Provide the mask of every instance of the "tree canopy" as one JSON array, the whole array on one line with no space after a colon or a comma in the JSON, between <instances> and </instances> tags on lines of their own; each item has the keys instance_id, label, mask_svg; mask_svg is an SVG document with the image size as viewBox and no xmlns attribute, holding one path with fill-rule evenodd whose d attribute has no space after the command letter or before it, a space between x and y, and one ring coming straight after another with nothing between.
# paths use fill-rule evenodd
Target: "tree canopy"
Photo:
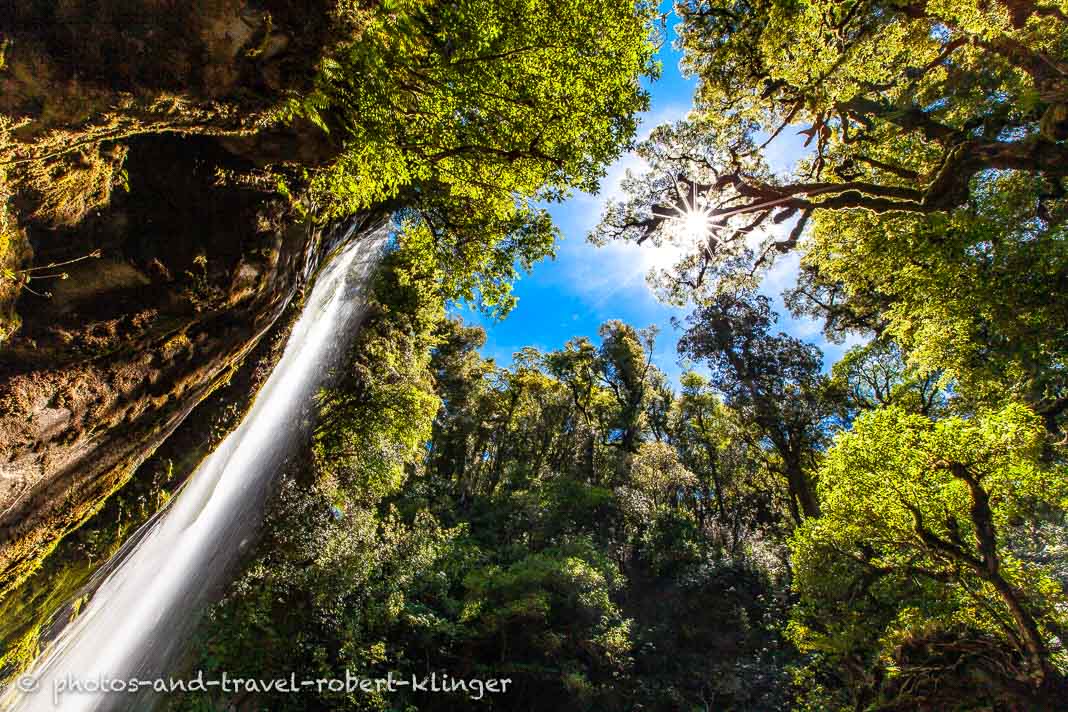
<instances>
[{"instance_id":1,"label":"tree canopy","mask_svg":"<svg viewBox=\"0 0 1068 712\"><path fill-rule=\"evenodd\" d=\"M744 413L757 428L758 436L768 442L774 455L773 468L788 481L792 510L795 520L819 515L819 506L810 481L812 460L826 438L826 424L831 415L828 394L829 384L821 372L822 356L818 349L784 333L774 334L772 330L775 319L767 297L751 293L731 294L722 293L694 312L688 319L690 327L679 342L680 352L693 359L706 362L712 370L712 383L724 396L726 404Z\"/></svg>"},{"instance_id":2,"label":"tree canopy","mask_svg":"<svg viewBox=\"0 0 1068 712\"><path fill-rule=\"evenodd\" d=\"M502 314L510 308L509 286L517 271L550 254L557 231L537 201L560 200L575 189L594 191L608 164L630 145L636 129L636 113L648 107L648 96L640 81L656 76L653 8L646 3L614 0L552 2L545 0L463 0L459 2L402 1L341 11L337 21L342 39L322 61L314 90L288 100L282 114L290 118L306 118L328 132L340 146L340 156L310 176L310 198L320 217L335 218L384 203L401 209L409 230L427 232L426 244L450 275L453 297L480 298L484 305Z\"/></svg>"},{"instance_id":3,"label":"tree canopy","mask_svg":"<svg viewBox=\"0 0 1068 712\"><path fill-rule=\"evenodd\" d=\"M653 170L630 181L630 198L610 208L598 233L603 239L663 240L670 209L694 190L704 197L717 230L702 246L701 264L715 265L741 255L754 267L795 246L810 218L821 212L861 208L877 215L897 211L921 216L966 206L975 193L975 179L994 171L1022 173L1036 181L1033 216L1042 221L1059 223L1063 217L1064 141L1068 136L1064 82L1068 56L1062 8L1036 3L925 3L851 2L833 6L823 2L778 3L699 0L679 5L685 66L700 79L692 119L658 129L642 148ZM800 125L814 150L794 176L784 181L771 174L761 152L771 139ZM790 235L774 239L747 256L743 238L759 225L797 218Z\"/></svg>"},{"instance_id":4,"label":"tree canopy","mask_svg":"<svg viewBox=\"0 0 1068 712\"><path fill-rule=\"evenodd\" d=\"M683 258L657 278L667 299L700 302L719 290L751 289L783 253L802 253L801 279L786 297L795 314L824 320L828 337L840 340L851 333L891 338L903 348L905 360L925 374L938 373L962 395L980 401L1010 395L1035 406L1053 433L1061 427L1066 409L1062 300L1047 297L1064 290L1065 167L1068 58L1064 8L1054 3L773 3L702 0L679 5L683 65L699 79L694 111L683 121L658 127L638 148L650 168L625 180L625 198L610 203L592 239L681 244ZM775 174L766 162L769 142L794 131L805 136L807 151L791 174Z\"/></svg>"},{"instance_id":5,"label":"tree canopy","mask_svg":"<svg viewBox=\"0 0 1068 712\"><path fill-rule=\"evenodd\" d=\"M1039 419L1022 407L1012 406L971 419L949 418L938 421L891 406L860 416L848 433L841 434L821 465L818 488L823 515L806 521L793 538L793 557L801 599L790 630L801 646L845 658L868 645L883 655L923 627L959 630L1006 641L1017 653L1016 676L1043 686L1055 673L1051 653L1066 632L1062 584L1056 580L1052 567L1027 555L1012 543L1024 528L1068 507L1068 486L1063 466L1051 468L1039 459L1044 432ZM930 685L922 670L904 670L902 674L918 676L920 685ZM1029 534L1040 539L1045 533L1035 528Z\"/></svg>"},{"instance_id":6,"label":"tree canopy","mask_svg":"<svg viewBox=\"0 0 1068 712\"><path fill-rule=\"evenodd\" d=\"M788 487L795 594L790 638L812 657L800 674L811 685L813 710L838 705L856 709L938 708L962 698L996 706L1016 697L1040 707L1044 686L1063 684L1063 556L1036 555L1037 550L1060 551L1064 523L1065 363L1065 234L1068 133L1068 7L1055 2L789 2L686 0L676 7L683 67L698 79L693 111L684 120L658 127L637 149L647 166L624 180L624 197L609 203L590 239L680 247L678 264L653 276L663 299L692 307L679 353L711 369L710 385L745 428L734 435L752 439L744 457L757 458ZM829 340L865 339L827 372L816 347L776 330L769 298L759 294L763 277L788 252L800 254L799 280L782 295L795 316L820 320ZM772 170L768 152L789 133L802 135L806 149L791 172ZM694 373L683 391L703 385Z\"/></svg>"}]
</instances>

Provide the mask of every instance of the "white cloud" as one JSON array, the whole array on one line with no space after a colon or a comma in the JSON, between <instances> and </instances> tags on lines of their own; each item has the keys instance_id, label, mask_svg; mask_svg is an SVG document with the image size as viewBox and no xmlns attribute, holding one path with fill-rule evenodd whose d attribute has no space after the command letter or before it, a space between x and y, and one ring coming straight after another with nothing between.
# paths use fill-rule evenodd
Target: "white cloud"
<instances>
[{"instance_id":1,"label":"white cloud","mask_svg":"<svg viewBox=\"0 0 1068 712\"><path fill-rule=\"evenodd\" d=\"M798 252L794 251L783 255L778 255L772 267L763 278L761 286L761 291L769 296L778 298L785 289L792 287L796 284L801 256Z\"/></svg>"},{"instance_id":2,"label":"white cloud","mask_svg":"<svg viewBox=\"0 0 1068 712\"><path fill-rule=\"evenodd\" d=\"M797 125L789 125L772 141L764 148L764 156L773 172L780 175L789 175L793 173L797 163L800 159L814 153L814 145L804 147L806 137L797 133L804 127Z\"/></svg>"},{"instance_id":3,"label":"white cloud","mask_svg":"<svg viewBox=\"0 0 1068 712\"><path fill-rule=\"evenodd\" d=\"M687 117L692 110L692 106L677 103L668 105L654 111L645 113L640 119L638 135L639 140L644 140L648 138L654 128L662 124L678 121Z\"/></svg>"}]
</instances>

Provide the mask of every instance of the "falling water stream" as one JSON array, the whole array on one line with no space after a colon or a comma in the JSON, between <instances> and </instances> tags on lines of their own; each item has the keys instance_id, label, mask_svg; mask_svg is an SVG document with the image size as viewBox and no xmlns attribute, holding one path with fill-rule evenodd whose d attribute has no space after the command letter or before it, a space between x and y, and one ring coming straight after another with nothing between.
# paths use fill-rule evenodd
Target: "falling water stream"
<instances>
[{"instance_id":1,"label":"falling water stream","mask_svg":"<svg viewBox=\"0 0 1068 712\"><path fill-rule=\"evenodd\" d=\"M314 395L326 374L337 365L362 318L365 304L364 293L386 235L384 226L357 240L351 240L322 268L278 362L239 426L205 459L164 510L142 527L104 568L107 573L79 615L49 644L30 671L7 691L0 707L23 712L149 709L153 698L142 694L71 692L71 683L110 680L150 680L171 675L202 610L218 594L258 530L269 486L308 429ZM57 704L56 690L64 690Z\"/></svg>"}]
</instances>

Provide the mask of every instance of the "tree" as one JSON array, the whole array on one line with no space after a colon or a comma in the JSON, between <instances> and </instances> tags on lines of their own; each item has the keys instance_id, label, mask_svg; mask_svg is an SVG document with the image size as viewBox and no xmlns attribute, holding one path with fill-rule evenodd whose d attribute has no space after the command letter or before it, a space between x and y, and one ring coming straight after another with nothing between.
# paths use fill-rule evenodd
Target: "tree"
<instances>
[{"instance_id":1,"label":"tree","mask_svg":"<svg viewBox=\"0 0 1068 712\"><path fill-rule=\"evenodd\" d=\"M376 285L381 292L343 377L320 401L323 416L313 457L293 464L305 477L285 483L251 563L203 631L201 668L212 671L291 670L315 679L343 669L365 677L424 675L435 669L455 677L510 677L509 693L486 698L494 709L686 709L711 705L742 709L782 708L788 694L784 662L794 653L782 642L774 575L775 544L752 537L754 519L773 520L761 444L739 436L742 419L700 377L689 373L678 398L652 363L653 333L614 321L602 326L600 345L579 337L553 353L524 348L505 369L479 354L486 334L459 321L443 320L435 270L402 242ZM399 690L391 694L311 692L304 696L265 693L242 702L256 706L383 710L413 705L434 710L467 709L473 702L462 695L425 695ZM190 710L201 700L191 696L177 701Z\"/></svg>"},{"instance_id":2,"label":"tree","mask_svg":"<svg viewBox=\"0 0 1068 712\"><path fill-rule=\"evenodd\" d=\"M728 421L729 416L719 397L712 391L706 378L697 373L690 371L683 374L681 379L682 389L677 404L676 419L674 424L675 438L682 455L682 463L693 471L705 475L697 515L702 523L709 518L707 510L714 505L714 515L724 521L728 518L726 486L720 464L720 451L727 445Z\"/></svg>"},{"instance_id":3,"label":"tree","mask_svg":"<svg viewBox=\"0 0 1068 712\"><path fill-rule=\"evenodd\" d=\"M1064 40L1065 11L1056 5L1028 2L934 4L926 2L863 0L834 4L813 0L787 4L764 1L689 0L680 5L685 66L699 78L696 113L690 120L659 128L641 148L652 170L627 182L629 198L610 207L596 236L639 242L669 239L676 207L696 201L713 229L698 238L679 278L697 284L735 260L734 269L755 270L796 246L811 218L819 214L860 209L875 214L904 213L919 216L951 211L970 202L978 180L1003 172L1019 173L1034 182L1034 208L1039 219L1060 223L1068 169L1068 92L1063 81L1068 69L1068 45ZM799 124L814 151L786 183L769 172L762 151L772 138ZM758 227L770 227L797 219L787 235L769 234L759 250L746 241Z\"/></svg>"},{"instance_id":4,"label":"tree","mask_svg":"<svg viewBox=\"0 0 1068 712\"><path fill-rule=\"evenodd\" d=\"M818 486L822 516L808 520L795 532L792 545L796 589L802 600L793 617L791 635L803 649L831 652L843 659L865 647L874 658L912 635L928 635L930 626L949 631L974 630L997 639L1017 652L1021 674L1035 692L1057 685L1065 662L1052 656L1067 630L1062 591L1049 566L1021 557L1008 545L1010 532L1025 521L1064 516L1068 495L1064 469L1040 464L1043 431L1038 417L1018 404L970 419L955 417L938 421L892 406L860 415L850 432L839 435L820 467Z\"/></svg>"},{"instance_id":5,"label":"tree","mask_svg":"<svg viewBox=\"0 0 1068 712\"><path fill-rule=\"evenodd\" d=\"M599 350L599 378L615 398L617 416L609 428L619 432L618 443L623 450L629 453L636 453L646 427L645 419L648 402L656 385L654 379L659 370L651 363L656 333L655 327L640 330L617 320L604 323L600 329L602 344Z\"/></svg>"},{"instance_id":6,"label":"tree","mask_svg":"<svg viewBox=\"0 0 1068 712\"><path fill-rule=\"evenodd\" d=\"M632 622L624 618L613 597L625 580L611 560L585 539L578 538L529 555L507 566L493 565L472 571L464 580L465 598L461 620L475 629L468 647L500 674L523 673L518 683L521 693L543 699L545 695L584 710L620 704L614 682L628 668L630 660L630 629Z\"/></svg>"},{"instance_id":7,"label":"tree","mask_svg":"<svg viewBox=\"0 0 1068 712\"><path fill-rule=\"evenodd\" d=\"M699 373L688 371L681 375L682 389L673 406L671 421L672 444L677 448L681 463L696 476L698 484L689 501L700 528L709 532L713 539L733 555L760 524L772 524L774 508L763 457L746 433L741 414L727 407L708 379Z\"/></svg>"},{"instance_id":8,"label":"tree","mask_svg":"<svg viewBox=\"0 0 1068 712\"><path fill-rule=\"evenodd\" d=\"M841 409L843 424L847 426L858 413L892 405L933 418L945 412L949 404L949 397L940 384L941 374L937 372L918 373L906 363L900 347L891 340L877 340L870 343L852 348L832 367L832 382L839 396L837 405Z\"/></svg>"},{"instance_id":9,"label":"tree","mask_svg":"<svg viewBox=\"0 0 1068 712\"><path fill-rule=\"evenodd\" d=\"M687 357L707 363L712 371L712 383L724 396L724 402L755 428L758 438L770 446L769 466L785 478L790 496L791 512L796 522L819 514L819 506L811 480L811 472L816 453L827 438L827 423L830 412L826 393L827 379L821 372L822 355L818 349L783 333L775 334L771 330L776 319L767 297L750 292L720 293L686 319L689 327L679 342L679 351Z\"/></svg>"},{"instance_id":10,"label":"tree","mask_svg":"<svg viewBox=\"0 0 1068 712\"><path fill-rule=\"evenodd\" d=\"M436 270L415 252L402 246L385 256L375 278L368 311L355 347L334 385L318 393L319 416L314 435L314 451L320 475L339 500L373 502L397 490L404 481L407 469L420 460L425 441L430 437L433 418L441 404L428 369L430 362L429 349L436 340L436 331L444 319L444 304L436 288Z\"/></svg>"},{"instance_id":11,"label":"tree","mask_svg":"<svg viewBox=\"0 0 1068 712\"><path fill-rule=\"evenodd\" d=\"M626 180L626 198L609 206L592 239L682 244L684 256L658 279L667 297L679 302L720 290L751 288L781 253L803 251L801 278L786 300L793 312L824 319L827 333L836 340L851 332L897 341L909 366L921 376L940 373L970 407L999 405L1020 398L1042 414L1052 435L1061 431L1068 405L1065 381L1064 300L1048 298L1064 291L1068 163L1068 46L1063 29L1067 15L1060 5L1010 0L948 4L862 0L836 4L810 0L792 4L690 0L680 7L685 64L698 78L697 109L687 120L659 127L637 148L651 168ZM791 176L773 174L764 158L770 140L800 126L809 150Z\"/></svg>"},{"instance_id":12,"label":"tree","mask_svg":"<svg viewBox=\"0 0 1068 712\"><path fill-rule=\"evenodd\" d=\"M1064 227L1036 216L1036 179L1005 173L974 182L974 194L968 206L948 215L917 216L902 214L878 217L860 212L825 217L815 219L817 234L804 258L802 280L790 301L795 310L827 318L828 331L838 335L863 323L900 344L903 355L918 375L940 373L969 401L997 406L1012 397L1032 405L1045 419L1050 433L1057 433L1068 407L1068 387L1064 375L1068 351L1063 325L1068 319L1063 292L1068 269L1068 241Z\"/></svg>"},{"instance_id":13,"label":"tree","mask_svg":"<svg viewBox=\"0 0 1068 712\"><path fill-rule=\"evenodd\" d=\"M462 503L474 493L486 438L497 400L491 386L494 364L483 359L477 351L485 342L485 331L476 327L466 327L458 321L450 320L442 324L439 341L432 352L431 368L434 374L436 390L442 397L442 407L436 414L428 459L432 469L440 478L441 484L459 496Z\"/></svg>"},{"instance_id":14,"label":"tree","mask_svg":"<svg viewBox=\"0 0 1068 712\"><path fill-rule=\"evenodd\" d=\"M585 450L582 460L589 477L601 481L607 478L621 479L624 457L614 456L612 471L606 473L599 468L601 464L597 457L598 446L621 450L617 455L634 454L649 435L650 417L659 430L660 437L664 437L663 400L668 392L663 374L652 362L656 333L655 327L641 330L616 320L603 323L599 330L602 343L598 348L586 337L569 340L562 350L545 355L544 362L547 371L570 391L576 422L585 436Z\"/></svg>"},{"instance_id":15,"label":"tree","mask_svg":"<svg viewBox=\"0 0 1068 712\"><path fill-rule=\"evenodd\" d=\"M403 0L385 6L353 11L347 18L350 33L324 62L315 90L291 103L290 110L307 116L338 136L347 146L339 163L323 177L330 201L358 209L393 197L408 186L437 190L507 209L513 195L558 197L573 187L592 189L606 166L627 143L635 131L634 113L648 104L638 79L656 72L650 35L651 9L645 5L619 1L549 3L541 0L467 0L455 3Z\"/></svg>"},{"instance_id":16,"label":"tree","mask_svg":"<svg viewBox=\"0 0 1068 712\"><path fill-rule=\"evenodd\" d=\"M649 105L640 81L659 72L653 60L652 8L642 0L555 1L543 0L463 0L459 2L402 0L339 11L336 21L342 40L323 58L313 90L289 100L281 114L287 118L304 117L328 132L340 152L335 161L310 171L310 200L320 218L336 218L381 205L403 212L409 230L426 232L428 249L433 250L455 298L481 297L487 307L503 313L511 307L508 290L518 264L524 267L551 253L556 231L540 201L561 199L575 188L593 192L606 167L632 140L636 126L635 114Z\"/></svg>"}]
</instances>

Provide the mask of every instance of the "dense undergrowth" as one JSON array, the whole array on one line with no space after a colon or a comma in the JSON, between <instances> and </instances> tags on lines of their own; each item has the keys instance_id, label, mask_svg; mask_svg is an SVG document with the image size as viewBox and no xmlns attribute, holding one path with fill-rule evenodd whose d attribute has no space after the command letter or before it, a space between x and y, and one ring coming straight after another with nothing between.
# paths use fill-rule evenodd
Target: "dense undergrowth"
<instances>
[{"instance_id":1,"label":"dense undergrowth","mask_svg":"<svg viewBox=\"0 0 1068 712\"><path fill-rule=\"evenodd\" d=\"M369 677L445 674L465 678L511 678L512 692L500 699L471 700L469 695L331 694L252 698L251 705L273 709L468 709L479 705L499 709L621 709L640 703L647 709L678 709L703 704L776 708L791 694L788 667L800 658L782 638L784 550L746 538L757 523L740 522L732 533L713 525L712 503L675 489L694 477L679 459L704 457L703 445L719 449L725 432L701 432L709 439L675 447L652 439L644 412L630 413L639 434L624 448L612 423L584 422L568 376L554 376L543 363L504 372L476 354L483 335L445 317L438 283L403 246L387 259L374 290L373 306L338 386L321 394L321 420L311 462L285 480L268 521L266 536L245 573L202 629L197 667L216 675L318 679L354 674ZM613 324L620 351L594 356L603 373L640 366L647 356L633 328ZM628 418L609 390L596 385L591 392L604 418ZM634 386L642 391L665 384L656 369L647 365ZM736 496L766 499L756 482L738 482ZM722 413L702 412L713 428L730 428ZM677 410L670 429L692 427ZM202 701L183 699L176 706L194 708ZM544 354L546 364L572 353Z\"/></svg>"}]
</instances>

